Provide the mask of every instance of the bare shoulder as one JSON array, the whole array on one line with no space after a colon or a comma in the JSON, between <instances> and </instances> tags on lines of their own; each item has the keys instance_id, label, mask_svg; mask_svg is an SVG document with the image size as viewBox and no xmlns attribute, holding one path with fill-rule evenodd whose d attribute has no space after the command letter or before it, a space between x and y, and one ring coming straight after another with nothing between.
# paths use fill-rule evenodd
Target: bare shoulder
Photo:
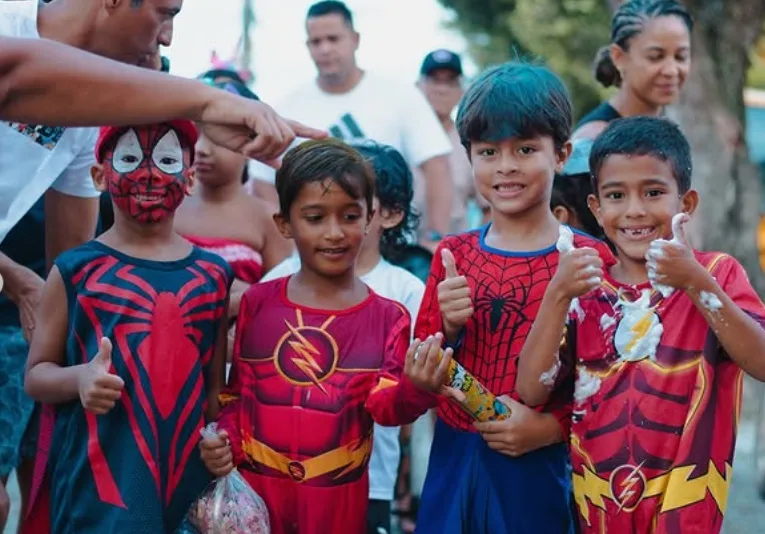
<instances>
[{"instance_id":1,"label":"bare shoulder","mask_svg":"<svg viewBox=\"0 0 765 534\"><path fill-rule=\"evenodd\" d=\"M583 139L594 139L607 127L608 123L605 121L593 121L584 125L575 131L572 136L572 140Z\"/></svg>"}]
</instances>

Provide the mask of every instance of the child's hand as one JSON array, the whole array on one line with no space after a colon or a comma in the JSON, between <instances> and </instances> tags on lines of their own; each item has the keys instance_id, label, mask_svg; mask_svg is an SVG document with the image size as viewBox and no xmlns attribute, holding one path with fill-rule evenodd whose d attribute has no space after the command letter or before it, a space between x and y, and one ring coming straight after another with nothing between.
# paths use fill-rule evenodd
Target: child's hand
<instances>
[{"instance_id":1,"label":"child's hand","mask_svg":"<svg viewBox=\"0 0 765 534\"><path fill-rule=\"evenodd\" d=\"M474 312L470 288L466 278L458 273L454 257L449 249L445 248L441 250L442 261L445 271L445 279L439 283L437 289L439 306L442 314L444 331L446 338L453 342Z\"/></svg>"},{"instance_id":2,"label":"child's hand","mask_svg":"<svg viewBox=\"0 0 765 534\"><path fill-rule=\"evenodd\" d=\"M649 277L652 281L681 290L688 290L696 285L697 281L708 275L707 271L696 259L686 237L684 226L691 219L686 215L673 219L673 237L672 241L658 240L652 242L646 254L647 265Z\"/></svg>"},{"instance_id":3,"label":"child's hand","mask_svg":"<svg viewBox=\"0 0 765 534\"><path fill-rule=\"evenodd\" d=\"M573 249L560 254L558 266L555 274L550 283L550 287L565 299L572 300L585 294L599 287L602 279L603 262L595 249L587 247Z\"/></svg>"},{"instance_id":4,"label":"child's hand","mask_svg":"<svg viewBox=\"0 0 765 534\"><path fill-rule=\"evenodd\" d=\"M226 475L234 469L233 461L233 457L228 439L228 435L225 430L221 430L215 438L206 437L201 440L200 445L200 449L201 457L206 467L211 473L217 477L221 477Z\"/></svg>"},{"instance_id":5,"label":"child's hand","mask_svg":"<svg viewBox=\"0 0 765 534\"><path fill-rule=\"evenodd\" d=\"M479 431L489 447L498 452L512 457L516 457L563 440L559 423L552 415L535 411L507 396L503 396L498 398L510 408L512 414L509 418L501 421L479 422L474 423L475 428Z\"/></svg>"},{"instance_id":6,"label":"child's hand","mask_svg":"<svg viewBox=\"0 0 765 534\"><path fill-rule=\"evenodd\" d=\"M440 332L434 336L430 336L422 343L416 338L410 346L406 356L404 373L417 387L423 390L445 395L459 402L464 402L464 394L456 389L445 386L449 365L453 352L451 347L442 352L441 347L443 336Z\"/></svg>"},{"instance_id":7,"label":"child's hand","mask_svg":"<svg viewBox=\"0 0 765 534\"><path fill-rule=\"evenodd\" d=\"M106 414L115 406L116 401L120 399L122 390L125 382L118 376L110 373L111 366L112 346L108 338L102 338L98 353L83 369L78 380L78 386L80 399L84 408L98 415Z\"/></svg>"}]
</instances>

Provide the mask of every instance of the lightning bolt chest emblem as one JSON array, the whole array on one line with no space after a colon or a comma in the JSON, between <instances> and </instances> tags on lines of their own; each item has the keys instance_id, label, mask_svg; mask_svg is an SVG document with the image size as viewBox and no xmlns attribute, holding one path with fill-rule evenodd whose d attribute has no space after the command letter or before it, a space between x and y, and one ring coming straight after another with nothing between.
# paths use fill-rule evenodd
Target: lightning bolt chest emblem
<instances>
[{"instance_id":1,"label":"lightning bolt chest emblem","mask_svg":"<svg viewBox=\"0 0 765 534\"><path fill-rule=\"evenodd\" d=\"M641 470L644 462L636 466L624 464L612 472L609 482L612 500L619 505L619 511L631 512L637 507L642 500L645 494L647 485L645 477Z\"/></svg>"},{"instance_id":2,"label":"lightning bolt chest emblem","mask_svg":"<svg viewBox=\"0 0 765 534\"><path fill-rule=\"evenodd\" d=\"M274 351L274 362L277 370L282 377L293 385L306 387L316 386L325 394L329 394L323 383L332 376L337 368L339 353L337 343L333 336L326 330L335 318L331 315L320 327L306 326L303 322L302 314L298 309L297 316L297 324L293 325L289 321L285 320L286 331L278 342Z\"/></svg>"}]
</instances>

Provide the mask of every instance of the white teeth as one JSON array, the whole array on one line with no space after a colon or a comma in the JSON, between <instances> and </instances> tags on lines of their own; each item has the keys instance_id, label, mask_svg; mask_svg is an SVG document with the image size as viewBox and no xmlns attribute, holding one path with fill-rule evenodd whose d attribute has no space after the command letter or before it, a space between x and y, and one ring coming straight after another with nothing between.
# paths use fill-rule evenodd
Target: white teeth
<instances>
[{"instance_id":1,"label":"white teeth","mask_svg":"<svg viewBox=\"0 0 765 534\"><path fill-rule=\"evenodd\" d=\"M504 184L496 186L495 185L495 189L502 191L508 191L521 189L522 187L521 185L511 184L509 185Z\"/></svg>"},{"instance_id":2,"label":"white teeth","mask_svg":"<svg viewBox=\"0 0 765 534\"><path fill-rule=\"evenodd\" d=\"M623 230L626 234L633 236L643 236L651 234L653 232L653 228L638 228L632 229L628 228Z\"/></svg>"}]
</instances>

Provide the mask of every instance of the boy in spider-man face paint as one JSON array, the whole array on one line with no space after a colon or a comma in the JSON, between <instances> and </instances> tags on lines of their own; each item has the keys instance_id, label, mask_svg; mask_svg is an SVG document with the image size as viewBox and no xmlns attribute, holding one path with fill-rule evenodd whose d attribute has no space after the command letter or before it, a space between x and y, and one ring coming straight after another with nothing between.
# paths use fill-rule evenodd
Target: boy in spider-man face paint
<instances>
[{"instance_id":1,"label":"boy in spider-man face paint","mask_svg":"<svg viewBox=\"0 0 765 534\"><path fill-rule=\"evenodd\" d=\"M115 208L114 226L95 240L60 255L47 280L35 337L30 351L25 384L28 393L38 401L56 407L55 417L43 418L41 437L48 431L50 447L36 464L45 469L46 481L37 503L33 507L26 533L175 532L189 506L210 481L197 449L200 428L217 414L217 395L224 384L228 295L233 273L223 259L193 246L173 231L173 216L190 187L193 150L198 134L189 121L174 121L166 124L102 129L96 148L97 164L92 172L96 187L111 194Z\"/></svg>"},{"instance_id":2,"label":"boy in spider-man face paint","mask_svg":"<svg viewBox=\"0 0 765 534\"><path fill-rule=\"evenodd\" d=\"M180 205L191 184L192 177L191 168L194 152L192 140L197 138L193 125L184 120L171 123L147 126L136 128L102 128L96 150L96 157L99 165L94 166L92 173L97 188L108 192L121 215L142 224L160 223L171 217Z\"/></svg>"}]
</instances>

